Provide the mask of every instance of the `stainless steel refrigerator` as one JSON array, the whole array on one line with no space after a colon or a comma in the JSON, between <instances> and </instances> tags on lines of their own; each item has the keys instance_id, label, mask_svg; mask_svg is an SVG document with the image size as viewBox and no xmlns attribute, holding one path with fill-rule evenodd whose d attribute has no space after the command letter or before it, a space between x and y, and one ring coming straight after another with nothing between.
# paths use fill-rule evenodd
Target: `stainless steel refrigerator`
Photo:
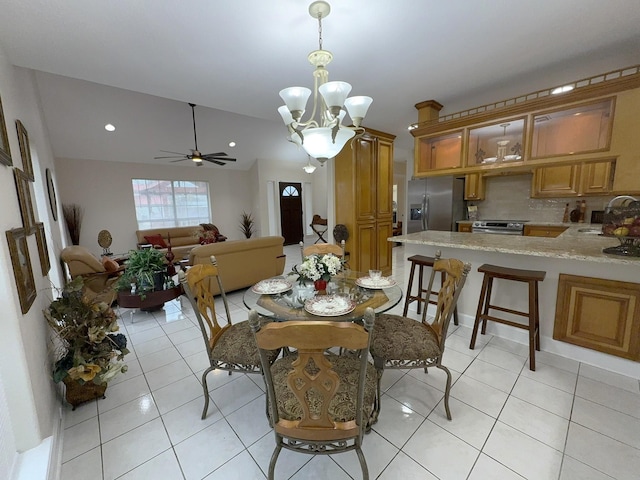
<instances>
[{"instance_id":1,"label":"stainless steel refrigerator","mask_svg":"<svg viewBox=\"0 0 640 480\"><path fill-rule=\"evenodd\" d=\"M408 182L407 196L409 211L407 226L407 232L411 233L426 230L457 231L456 221L465 219L464 179L450 176L443 176L412 180Z\"/></svg>"}]
</instances>

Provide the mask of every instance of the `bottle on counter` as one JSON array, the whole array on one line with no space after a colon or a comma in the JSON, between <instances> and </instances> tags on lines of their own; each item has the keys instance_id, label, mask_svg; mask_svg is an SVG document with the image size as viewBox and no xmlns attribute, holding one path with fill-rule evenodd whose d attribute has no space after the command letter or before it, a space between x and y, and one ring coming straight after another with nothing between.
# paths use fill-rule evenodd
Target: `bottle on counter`
<instances>
[{"instance_id":1,"label":"bottle on counter","mask_svg":"<svg viewBox=\"0 0 640 480\"><path fill-rule=\"evenodd\" d=\"M569 221L569 203L566 203L562 220L562 223L568 223Z\"/></svg>"},{"instance_id":2,"label":"bottle on counter","mask_svg":"<svg viewBox=\"0 0 640 480\"><path fill-rule=\"evenodd\" d=\"M576 206L570 213L570 221L574 223L578 222L579 221L580 213L580 202L576 200Z\"/></svg>"},{"instance_id":3,"label":"bottle on counter","mask_svg":"<svg viewBox=\"0 0 640 480\"><path fill-rule=\"evenodd\" d=\"M581 200L579 210L580 212L579 219L579 223L584 223L586 211L586 202L583 198L582 201Z\"/></svg>"}]
</instances>

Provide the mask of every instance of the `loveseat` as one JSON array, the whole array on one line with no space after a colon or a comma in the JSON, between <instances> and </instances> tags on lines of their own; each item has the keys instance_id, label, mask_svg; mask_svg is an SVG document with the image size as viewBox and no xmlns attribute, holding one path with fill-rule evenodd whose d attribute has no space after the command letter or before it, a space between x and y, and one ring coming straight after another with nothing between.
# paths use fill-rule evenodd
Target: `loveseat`
<instances>
[{"instance_id":1,"label":"loveseat","mask_svg":"<svg viewBox=\"0 0 640 480\"><path fill-rule=\"evenodd\" d=\"M176 227L162 227L136 231L138 247L150 244L161 251L166 253L168 243L170 238L171 247L177 261L186 257L192 248L199 245L204 241L209 242L224 242L228 237L221 235L215 225L209 224L201 224L203 225Z\"/></svg>"},{"instance_id":2,"label":"loveseat","mask_svg":"<svg viewBox=\"0 0 640 480\"><path fill-rule=\"evenodd\" d=\"M283 250L284 238L280 235L229 241L196 246L191 251L189 255L189 265L210 264L210 257L215 255L220 271L220 276L224 289L228 292L251 286L261 280L280 275L284 272L286 257ZM215 294L220 293L216 282L211 281L210 289Z\"/></svg>"}]
</instances>

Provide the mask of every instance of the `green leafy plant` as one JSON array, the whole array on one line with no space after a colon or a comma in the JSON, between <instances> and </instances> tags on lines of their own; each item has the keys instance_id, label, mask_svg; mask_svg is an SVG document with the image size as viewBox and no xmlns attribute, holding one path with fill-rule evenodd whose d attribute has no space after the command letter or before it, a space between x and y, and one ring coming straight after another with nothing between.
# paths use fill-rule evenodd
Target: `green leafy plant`
<instances>
[{"instance_id":1,"label":"green leafy plant","mask_svg":"<svg viewBox=\"0 0 640 480\"><path fill-rule=\"evenodd\" d=\"M154 290L154 276L161 274L166 275L166 266L164 254L153 248L147 249L131 250L125 263L125 271L116 284L116 288L121 291L130 291L134 283L136 293L143 295L146 293Z\"/></svg>"},{"instance_id":2,"label":"green leafy plant","mask_svg":"<svg viewBox=\"0 0 640 480\"><path fill-rule=\"evenodd\" d=\"M255 232L255 222L253 218L251 213L242 212L241 217L241 221L239 225L240 231L244 234L245 238L249 239Z\"/></svg>"},{"instance_id":3,"label":"green leafy plant","mask_svg":"<svg viewBox=\"0 0 640 480\"><path fill-rule=\"evenodd\" d=\"M53 369L53 378L56 383L68 377L82 384L89 382L99 385L106 383L120 372L126 372L127 367L122 360L129 352L125 335L116 333L119 329L116 315L108 304L88 299L84 293L84 279L80 276L67 284L63 289L60 297L53 301L43 313L47 322L57 338L56 347L56 358Z\"/></svg>"}]
</instances>

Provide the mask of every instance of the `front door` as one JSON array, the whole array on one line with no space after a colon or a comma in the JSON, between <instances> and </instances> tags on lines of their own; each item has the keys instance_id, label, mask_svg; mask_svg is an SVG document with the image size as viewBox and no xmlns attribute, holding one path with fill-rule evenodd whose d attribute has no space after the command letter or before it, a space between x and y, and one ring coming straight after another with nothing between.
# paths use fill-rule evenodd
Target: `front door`
<instances>
[{"instance_id":1,"label":"front door","mask_svg":"<svg viewBox=\"0 0 640 480\"><path fill-rule=\"evenodd\" d=\"M302 217L303 219L301 188L301 183L293 183L279 182L280 209L281 225L281 231L284 238L284 245L289 245L296 244L303 240L303 230Z\"/></svg>"}]
</instances>

